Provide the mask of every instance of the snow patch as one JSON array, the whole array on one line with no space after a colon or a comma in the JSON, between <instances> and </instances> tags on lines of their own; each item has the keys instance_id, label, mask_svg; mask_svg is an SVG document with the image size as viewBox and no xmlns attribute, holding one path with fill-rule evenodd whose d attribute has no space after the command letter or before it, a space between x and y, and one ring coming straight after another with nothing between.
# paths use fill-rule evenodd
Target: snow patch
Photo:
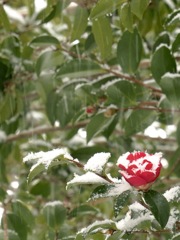
<instances>
[{"instance_id":1,"label":"snow patch","mask_svg":"<svg viewBox=\"0 0 180 240\"><path fill-rule=\"evenodd\" d=\"M168 202L170 202L176 199L177 203L178 202L180 201L180 186L176 186L174 187L169 190L168 190L163 194L165 198L166 198Z\"/></svg>"},{"instance_id":2,"label":"snow patch","mask_svg":"<svg viewBox=\"0 0 180 240\"><path fill-rule=\"evenodd\" d=\"M130 231L134 228L139 224L142 222L149 220L152 221L154 218L148 210L146 209L140 204L136 202L135 203L129 206L129 210L130 209L127 213L124 219L121 219L118 223L117 221L116 226L119 230L124 231ZM132 211L134 211L138 212L138 216L137 217L133 219L132 216Z\"/></svg>"},{"instance_id":3,"label":"snow patch","mask_svg":"<svg viewBox=\"0 0 180 240\"><path fill-rule=\"evenodd\" d=\"M38 165L40 164L44 164L47 170L52 161L61 156L66 159L75 161L79 161L76 159L74 160L70 154L64 149L53 149L53 150L45 152L41 151L36 153L30 153L25 157L23 158L23 162L36 162L36 164L32 166L33 167L29 170L31 171Z\"/></svg>"},{"instance_id":4,"label":"snow patch","mask_svg":"<svg viewBox=\"0 0 180 240\"><path fill-rule=\"evenodd\" d=\"M172 73L168 72L166 73L161 77L164 78L169 78L173 79L180 78L180 74L176 73Z\"/></svg>"},{"instance_id":5,"label":"snow patch","mask_svg":"<svg viewBox=\"0 0 180 240\"><path fill-rule=\"evenodd\" d=\"M101 174L103 171L103 169L109 158L110 158L111 154L109 153L101 152L103 153L99 153L93 154L95 155L91 157L85 165L84 168L84 170L88 171L92 171L96 173Z\"/></svg>"},{"instance_id":6,"label":"snow patch","mask_svg":"<svg viewBox=\"0 0 180 240\"><path fill-rule=\"evenodd\" d=\"M80 175L74 174L74 178L70 181L67 183L67 187L72 184L94 184L99 183L97 184L102 183L108 184L110 183L96 174L92 172L89 171L85 173L86 174Z\"/></svg>"}]
</instances>

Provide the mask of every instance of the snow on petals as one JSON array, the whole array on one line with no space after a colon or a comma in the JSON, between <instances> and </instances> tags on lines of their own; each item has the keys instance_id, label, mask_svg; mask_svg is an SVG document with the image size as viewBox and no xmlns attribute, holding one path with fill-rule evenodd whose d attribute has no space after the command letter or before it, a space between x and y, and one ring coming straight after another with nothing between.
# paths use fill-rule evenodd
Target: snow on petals
<instances>
[{"instance_id":1,"label":"snow on petals","mask_svg":"<svg viewBox=\"0 0 180 240\"><path fill-rule=\"evenodd\" d=\"M90 171L100 174L103 172L104 167L111 155L112 154L108 153L103 152L101 153L97 153L92 156L85 165L83 170Z\"/></svg>"},{"instance_id":2,"label":"snow on petals","mask_svg":"<svg viewBox=\"0 0 180 240\"><path fill-rule=\"evenodd\" d=\"M147 190L157 178L159 176L162 165L161 164L162 153L161 152L153 154L149 154L146 152L136 151L132 152L133 153L128 152L119 157L117 164L121 170L120 171L121 175L125 178L128 183L138 189L143 190Z\"/></svg>"}]
</instances>

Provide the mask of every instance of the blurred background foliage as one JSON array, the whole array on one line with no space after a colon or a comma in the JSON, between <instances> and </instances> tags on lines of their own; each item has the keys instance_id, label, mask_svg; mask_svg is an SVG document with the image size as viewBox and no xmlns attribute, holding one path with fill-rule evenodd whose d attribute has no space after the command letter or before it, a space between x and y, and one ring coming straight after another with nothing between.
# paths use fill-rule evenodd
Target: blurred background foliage
<instances>
[{"instance_id":1,"label":"blurred background foliage","mask_svg":"<svg viewBox=\"0 0 180 240\"><path fill-rule=\"evenodd\" d=\"M78 0L74 1L68 0L18 0L10 1L0 1L0 184L0 192L1 210L4 214L1 222L0 239L18 239L22 240L31 239L75 239L76 232L94 221L113 217L113 199L107 199L84 205L89 197L92 186L73 187L66 190L66 182L72 179L74 173L81 172L74 166L64 165L52 168L48 173L41 174L28 185L27 178L29 166L23 164L22 159L28 152L46 151L56 148L66 148L72 156L85 163L94 153L107 151L112 154L108 169L114 177L120 177L116 165L117 158L122 154L128 151L139 150L146 150L151 153L162 151L164 156L161 177L154 187L162 192L179 183L180 164L180 76L179 72L180 52L180 0L174 0ZM60 199L64 207L60 203L58 210L62 216L66 216L63 221L55 219L52 225L48 226L47 213L53 209L46 203ZM105 235L98 233L85 239L105 239ZM138 239L138 233L132 235L128 234L123 238L130 239ZM169 233L162 233L162 239L169 239ZM141 234L141 239L146 239L146 234ZM118 235L111 239L120 239ZM153 235L151 239L156 239L157 235Z\"/></svg>"}]
</instances>

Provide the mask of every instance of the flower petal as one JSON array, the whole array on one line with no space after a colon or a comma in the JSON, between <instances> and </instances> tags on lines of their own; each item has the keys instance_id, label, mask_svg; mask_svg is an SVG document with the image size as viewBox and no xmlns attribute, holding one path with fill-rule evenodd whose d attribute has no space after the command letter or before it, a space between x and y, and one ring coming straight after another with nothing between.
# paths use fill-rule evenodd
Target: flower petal
<instances>
[{"instance_id":1,"label":"flower petal","mask_svg":"<svg viewBox=\"0 0 180 240\"><path fill-rule=\"evenodd\" d=\"M155 173L151 171L145 171L141 173L140 176L141 177L148 183L153 182L157 177Z\"/></svg>"},{"instance_id":2,"label":"flower petal","mask_svg":"<svg viewBox=\"0 0 180 240\"><path fill-rule=\"evenodd\" d=\"M130 185L136 187L147 184L147 182L142 178L138 176L135 176L129 175L125 172L124 171L120 171L120 172L122 175Z\"/></svg>"}]
</instances>

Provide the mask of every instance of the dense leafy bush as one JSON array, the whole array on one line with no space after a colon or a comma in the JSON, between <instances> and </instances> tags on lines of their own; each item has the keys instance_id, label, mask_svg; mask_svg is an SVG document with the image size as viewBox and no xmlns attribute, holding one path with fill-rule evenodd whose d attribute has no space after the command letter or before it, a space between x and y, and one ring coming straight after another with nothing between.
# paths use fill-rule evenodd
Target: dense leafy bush
<instances>
[{"instance_id":1,"label":"dense leafy bush","mask_svg":"<svg viewBox=\"0 0 180 240\"><path fill-rule=\"evenodd\" d=\"M62 0L22 0L10 1L0 2L0 156L0 209L3 213L0 232L0 239L20 240L95 239L178 239L179 223L178 206L179 202L180 142L180 84L179 63L180 35L179 28L180 0L174 0ZM157 172L150 189L146 188L140 191L128 184L121 176L117 162L120 156L134 150L151 154L162 153L161 162L162 166L160 176ZM97 173L97 165L92 169L91 160L100 165ZM152 167L145 165L146 172Z\"/></svg>"}]
</instances>

